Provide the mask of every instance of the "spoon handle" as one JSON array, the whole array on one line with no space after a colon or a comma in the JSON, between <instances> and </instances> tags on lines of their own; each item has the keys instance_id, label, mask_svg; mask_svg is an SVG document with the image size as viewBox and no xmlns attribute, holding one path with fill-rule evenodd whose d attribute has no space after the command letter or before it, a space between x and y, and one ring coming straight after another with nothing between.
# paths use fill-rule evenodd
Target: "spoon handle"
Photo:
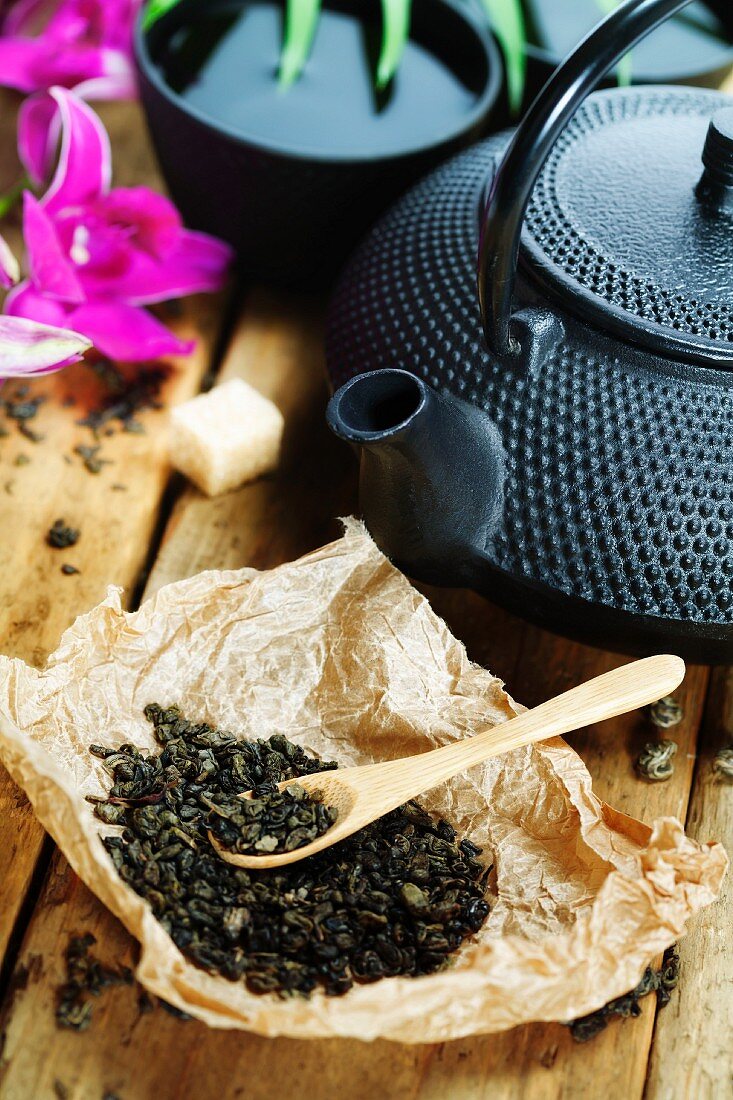
<instances>
[{"instance_id":1,"label":"spoon handle","mask_svg":"<svg viewBox=\"0 0 733 1100\"><path fill-rule=\"evenodd\" d=\"M600 676L508 721L465 740L412 757L304 777L301 782L307 789L318 790L326 803L332 805L338 812L336 823L323 835L300 849L271 855L242 855L226 852L212 836L212 842L224 859L239 866L266 868L296 862L338 842L417 795L494 755L531 743L569 732L591 723L602 721L656 701L676 688L685 676L685 664L676 656L663 655L648 658L626 665Z\"/></svg>"},{"instance_id":2,"label":"spoon handle","mask_svg":"<svg viewBox=\"0 0 733 1100\"><path fill-rule=\"evenodd\" d=\"M412 758L408 784L417 792L423 791L495 755L532 743L570 732L590 724L602 721L650 704L675 690L684 678L685 666L681 658L671 655L659 655L633 662L601 675L556 697L506 722L473 737Z\"/></svg>"}]
</instances>

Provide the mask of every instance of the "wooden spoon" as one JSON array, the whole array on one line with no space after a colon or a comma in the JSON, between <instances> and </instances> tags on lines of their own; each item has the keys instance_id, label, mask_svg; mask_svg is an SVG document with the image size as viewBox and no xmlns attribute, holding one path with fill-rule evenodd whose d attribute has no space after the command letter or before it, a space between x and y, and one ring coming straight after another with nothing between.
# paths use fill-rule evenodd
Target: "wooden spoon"
<instances>
[{"instance_id":1,"label":"wooden spoon","mask_svg":"<svg viewBox=\"0 0 733 1100\"><path fill-rule=\"evenodd\" d=\"M258 855L244 855L225 850L210 832L210 839L223 859L238 866L253 869L281 867L304 859L335 844L414 797L495 755L575 730L619 715L654 702L675 690L684 678L685 664L678 656L660 655L636 661L597 677L501 724L473 737L411 757L340 770L316 773L278 784L282 789L295 781L313 796L317 791L323 802L337 810L337 820L329 830L315 840L292 851Z\"/></svg>"}]
</instances>

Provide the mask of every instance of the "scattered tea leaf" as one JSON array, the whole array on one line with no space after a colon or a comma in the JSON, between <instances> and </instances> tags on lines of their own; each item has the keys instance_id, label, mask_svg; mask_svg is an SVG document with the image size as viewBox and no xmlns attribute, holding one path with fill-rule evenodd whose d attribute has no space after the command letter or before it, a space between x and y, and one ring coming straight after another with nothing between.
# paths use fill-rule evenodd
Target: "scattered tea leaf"
<instances>
[{"instance_id":1,"label":"scattered tea leaf","mask_svg":"<svg viewBox=\"0 0 733 1100\"><path fill-rule=\"evenodd\" d=\"M159 997L158 1002L159 1006L169 1015L181 1021L189 1021L193 1019L191 1015L179 1009L175 1006Z\"/></svg>"},{"instance_id":2,"label":"scattered tea leaf","mask_svg":"<svg viewBox=\"0 0 733 1100\"><path fill-rule=\"evenodd\" d=\"M34 430L26 423L23 422L19 424L19 432L30 441L34 443L42 442L45 438L45 435Z\"/></svg>"},{"instance_id":3,"label":"scattered tea leaf","mask_svg":"<svg viewBox=\"0 0 733 1100\"><path fill-rule=\"evenodd\" d=\"M713 770L722 778L728 780L733 780L733 744L720 748L713 761Z\"/></svg>"},{"instance_id":4,"label":"scattered tea leaf","mask_svg":"<svg viewBox=\"0 0 733 1100\"><path fill-rule=\"evenodd\" d=\"M56 1019L59 1026L78 1031L86 1030L91 1022L93 1009L92 997L98 997L103 990L115 985L132 985L134 981L132 973L126 966L115 970L105 966L90 953L90 948L97 942L91 932L81 936L71 937L65 952L66 968L66 982L57 990Z\"/></svg>"},{"instance_id":5,"label":"scattered tea leaf","mask_svg":"<svg viewBox=\"0 0 733 1100\"><path fill-rule=\"evenodd\" d=\"M41 397L37 397L30 400L15 400L8 398L3 402L6 414L9 418L22 424L27 421L34 418L37 414L40 406L44 403L45 398Z\"/></svg>"},{"instance_id":6,"label":"scattered tea leaf","mask_svg":"<svg viewBox=\"0 0 733 1100\"><path fill-rule=\"evenodd\" d=\"M79 540L81 534L80 530L66 525L64 519L57 519L47 533L46 541L49 546L56 549L64 549L75 545Z\"/></svg>"},{"instance_id":7,"label":"scattered tea leaf","mask_svg":"<svg viewBox=\"0 0 733 1100\"><path fill-rule=\"evenodd\" d=\"M80 456L86 469L93 474L99 474L104 466L111 464L111 460L105 459L99 456L101 446L78 445L74 448L74 452Z\"/></svg>"},{"instance_id":8,"label":"scattered tea leaf","mask_svg":"<svg viewBox=\"0 0 733 1100\"><path fill-rule=\"evenodd\" d=\"M678 747L675 741L661 739L646 744L639 755L636 764L636 770L644 778L650 781L661 782L668 780L674 774L674 766L673 759L677 752Z\"/></svg>"},{"instance_id":9,"label":"scattered tea leaf","mask_svg":"<svg viewBox=\"0 0 733 1100\"><path fill-rule=\"evenodd\" d=\"M29 421L35 418L40 407L45 401L45 397L37 397L30 399L26 399L29 392L28 386L24 385L16 389L13 394L8 395L0 393L0 407L8 420L15 423L20 433L31 442L36 443L40 442L46 437L30 427ZM0 426L0 436L5 436L9 434L6 426Z\"/></svg>"},{"instance_id":10,"label":"scattered tea leaf","mask_svg":"<svg viewBox=\"0 0 733 1100\"><path fill-rule=\"evenodd\" d=\"M684 713L681 705L674 700L671 696L666 696L661 699L650 706L648 710L650 722L658 728L667 729L672 727L680 723L684 717Z\"/></svg>"},{"instance_id":11,"label":"scattered tea leaf","mask_svg":"<svg viewBox=\"0 0 733 1100\"><path fill-rule=\"evenodd\" d=\"M108 361L104 360L94 366L95 372L102 381L108 391L99 404L77 422L81 426L88 427L96 434L113 421L117 421L124 427L134 419L136 414L147 409L160 409L162 405L159 399L162 384L168 375L168 369L159 367L139 368L134 377L128 379L118 368Z\"/></svg>"},{"instance_id":12,"label":"scattered tea leaf","mask_svg":"<svg viewBox=\"0 0 733 1100\"><path fill-rule=\"evenodd\" d=\"M661 968L657 971L647 968L638 986L630 992L613 1000L598 1011L577 1019L568 1024L573 1038L578 1042L586 1042L604 1030L613 1017L638 1017L641 1013L640 1000L655 991L657 995L657 1003L660 1008L666 1006L679 979L679 957L677 947L674 945L665 951Z\"/></svg>"}]
</instances>

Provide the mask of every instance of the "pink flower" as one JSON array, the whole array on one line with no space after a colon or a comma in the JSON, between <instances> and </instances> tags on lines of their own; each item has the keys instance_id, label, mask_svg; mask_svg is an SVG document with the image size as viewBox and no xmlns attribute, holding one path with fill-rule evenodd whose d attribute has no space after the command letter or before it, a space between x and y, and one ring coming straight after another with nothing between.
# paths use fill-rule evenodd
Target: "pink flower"
<instances>
[{"instance_id":1,"label":"pink flower","mask_svg":"<svg viewBox=\"0 0 733 1100\"><path fill-rule=\"evenodd\" d=\"M5 312L84 333L101 352L116 360L137 361L190 352L193 345L180 340L142 306L197 292L217 290L223 283L232 254L228 246L208 235L183 229L179 214L169 200L144 187L111 189L111 155L108 136L93 110L73 93L56 87L47 96L35 97L22 106L19 128L20 152L33 179L42 176L48 160L49 134L57 120L61 133L61 150L55 174L41 201L25 192L23 224L27 255L28 278L7 295Z\"/></svg>"},{"instance_id":2,"label":"pink flower","mask_svg":"<svg viewBox=\"0 0 733 1100\"><path fill-rule=\"evenodd\" d=\"M80 360L84 352L91 346L89 341L77 333L20 318L0 316L0 380L25 375L51 373Z\"/></svg>"},{"instance_id":3,"label":"pink flower","mask_svg":"<svg viewBox=\"0 0 733 1100\"><path fill-rule=\"evenodd\" d=\"M84 352L91 346L90 341L76 333L43 325L23 318L9 317L0 317L0 385L3 378L54 371L79 360ZM7 288L16 283L19 277L19 265L6 241L0 235L0 286Z\"/></svg>"},{"instance_id":4,"label":"pink flower","mask_svg":"<svg viewBox=\"0 0 733 1100\"><path fill-rule=\"evenodd\" d=\"M5 288L9 288L18 282L20 277L20 270L18 262L4 238L0 235L0 287Z\"/></svg>"},{"instance_id":5,"label":"pink flower","mask_svg":"<svg viewBox=\"0 0 733 1100\"><path fill-rule=\"evenodd\" d=\"M136 97L136 86L132 56L132 31L141 0L16 0L3 21L0 42L0 83L25 93L47 89L54 85L77 88L85 97L95 99L127 99Z\"/></svg>"}]
</instances>

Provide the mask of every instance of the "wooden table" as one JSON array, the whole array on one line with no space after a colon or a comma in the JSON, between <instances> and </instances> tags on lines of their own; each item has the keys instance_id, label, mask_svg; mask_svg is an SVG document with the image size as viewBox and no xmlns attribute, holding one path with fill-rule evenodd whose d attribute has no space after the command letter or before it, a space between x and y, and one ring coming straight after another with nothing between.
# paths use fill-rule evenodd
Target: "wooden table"
<instances>
[{"instance_id":1,"label":"wooden table","mask_svg":"<svg viewBox=\"0 0 733 1100\"><path fill-rule=\"evenodd\" d=\"M581 1047L561 1025L530 1026L497 1036L424 1047L385 1043L273 1041L239 1032L215 1032L157 1009L147 1013L135 987L113 989L99 999L89 1031L80 1034L55 1027L54 1003L70 935L91 931L97 937L96 955L109 965L134 964L135 944L83 885L40 829L23 795L0 768L0 1096L5 1100L169 1100L314 1098L456 1100L720 1099L733 1094L733 1009L731 879L724 899L699 917L681 947L681 981L670 1005L656 1016L654 998L646 999L640 1019L612 1023L598 1038ZM178 365L164 392L167 405L196 391L207 374L244 377L280 405L288 426L281 473L216 500L208 500L168 475L164 411L144 413L145 435L119 433L103 440L103 454L114 463L91 476L72 453L75 444L89 442L88 431L75 422L95 383L83 365L32 386L51 397L36 420L47 439L35 445L14 432L0 443L0 649L41 666L75 616L98 603L110 582L124 586L131 607L163 584L210 567L275 566L338 535L337 516L356 511L355 468L349 452L329 437L322 420L326 397L321 348L322 302L253 292L241 299L190 300L171 322L178 331L199 335L196 355ZM571 739L591 771L599 796L645 821L666 813L683 819L694 838L721 840L733 850L733 787L715 778L710 761L733 733L733 674L691 667L679 696L686 716L673 735L680 745L674 778L652 786L636 777L632 761L651 732L641 716L633 715ZM526 625L467 592L429 591L430 598L475 659L500 674L516 697L529 705L623 661L619 657L566 641ZM118 183L157 182L136 107L115 105L101 111L112 133ZM0 191L18 176L13 154L16 99L5 96L0 114ZM79 544L62 556L44 546L44 533L59 516L83 530ZM70 577L60 573L60 561L72 561L82 572ZM61 405L69 393L78 397L76 408ZM19 453L32 461L16 466Z\"/></svg>"}]
</instances>

